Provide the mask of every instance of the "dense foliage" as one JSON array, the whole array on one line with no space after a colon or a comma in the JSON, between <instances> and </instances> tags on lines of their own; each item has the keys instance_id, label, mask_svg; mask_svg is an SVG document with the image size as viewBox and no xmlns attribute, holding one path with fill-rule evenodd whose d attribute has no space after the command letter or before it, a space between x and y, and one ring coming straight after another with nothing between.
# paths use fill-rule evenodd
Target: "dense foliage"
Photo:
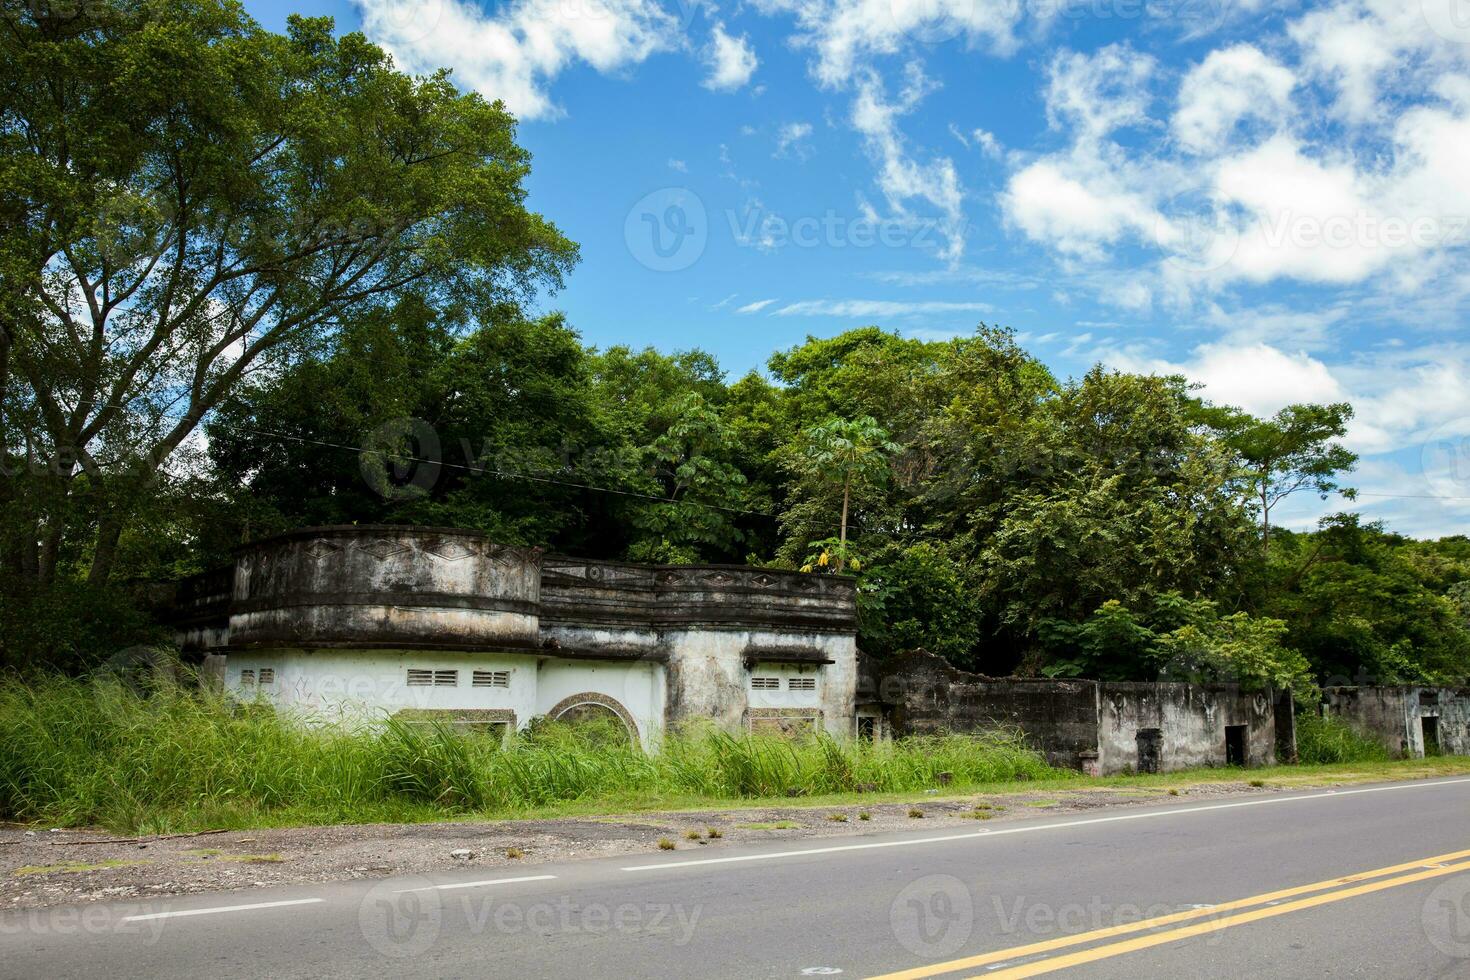
<instances>
[{"instance_id":1,"label":"dense foliage","mask_svg":"<svg viewBox=\"0 0 1470 980\"><path fill-rule=\"evenodd\" d=\"M410 79L359 35L334 36L329 21L292 19L286 36L263 31L227 0L97 3L60 15L4 0L12 28L0 43L9 66L0 131L0 505L0 663L75 669L157 636L148 587L222 562L240 542L295 525L359 522L422 523L482 529L499 539L594 557L673 563L746 562L858 576L862 648L879 656L922 645L974 671L1120 678L1229 677L1262 684L1463 680L1470 672L1470 540L1410 541L1342 514L1309 533L1280 528L1272 513L1290 495L1342 493L1356 457L1341 444L1349 406L1292 405L1268 420L1201 401L1187 380L1096 370L1058 379L1006 330L986 326L958 339L926 342L867 326L772 353L763 371L731 379L708 353L588 347L560 314L528 315L525 299L559 284L577 249L523 202L529 161L503 108L458 92L444 75ZM117 84L142 75L175 79L170 85Z\"/></svg>"}]
</instances>

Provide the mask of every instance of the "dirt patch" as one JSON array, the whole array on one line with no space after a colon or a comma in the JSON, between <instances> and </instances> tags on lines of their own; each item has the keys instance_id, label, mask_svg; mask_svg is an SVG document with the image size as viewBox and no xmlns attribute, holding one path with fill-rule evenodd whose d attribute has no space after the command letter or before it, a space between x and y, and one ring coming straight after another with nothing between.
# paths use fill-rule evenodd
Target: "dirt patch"
<instances>
[{"instance_id":1,"label":"dirt patch","mask_svg":"<svg viewBox=\"0 0 1470 980\"><path fill-rule=\"evenodd\" d=\"M760 841L844 837L898 830L985 825L1112 807L1124 807L1273 792L1241 782L1219 782L1167 789L1103 788L1033 794L921 796L907 802L690 811L568 819L387 825L361 825L234 831L186 837L120 840L105 832L0 829L0 908L32 908L89 901L130 899L444 871L458 868L513 869L549 862L659 851L661 840L674 842L679 851L707 851Z\"/></svg>"}]
</instances>

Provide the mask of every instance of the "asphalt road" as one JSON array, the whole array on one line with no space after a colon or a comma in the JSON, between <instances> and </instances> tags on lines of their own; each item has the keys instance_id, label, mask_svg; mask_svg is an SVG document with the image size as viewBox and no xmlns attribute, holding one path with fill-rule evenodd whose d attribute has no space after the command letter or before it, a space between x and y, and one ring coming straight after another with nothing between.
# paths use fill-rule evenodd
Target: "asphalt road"
<instances>
[{"instance_id":1,"label":"asphalt road","mask_svg":"<svg viewBox=\"0 0 1470 980\"><path fill-rule=\"evenodd\" d=\"M1126 810L950 830L790 842L783 846L689 850L639 857L530 866L518 874L459 874L218 894L151 902L0 914L0 977L324 977L328 976L565 977L1023 977L1470 977L1470 779L1447 779Z\"/></svg>"}]
</instances>

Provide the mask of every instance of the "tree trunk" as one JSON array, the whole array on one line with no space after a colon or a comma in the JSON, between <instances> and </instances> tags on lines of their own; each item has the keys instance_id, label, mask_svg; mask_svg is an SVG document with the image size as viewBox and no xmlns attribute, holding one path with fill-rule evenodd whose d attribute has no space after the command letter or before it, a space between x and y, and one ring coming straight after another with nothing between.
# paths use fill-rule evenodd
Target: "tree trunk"
<instances>
[{"instance_id":1,"label":"tree trunk","mask_svg":"<svg viewBox=\"0 0 1470 980\"><path fill-rule=\"evenodd\" d=\"M850 476L845 479L839 542L839 552L836 573L841 574L845 568L846 558L847 525L848 520L850 493Z\"/></svg>"},{"instance_id":2,"label":"tree trunk","mask_svg":"<svg viewBox=\"0 0 1470 980\"><path fill-rule=\"evenodd\" d=\"M120 521L114 516L110 515L102 519L96 539L92 562L88 576L89 583L96 586L106 585L110 578L115 560L122 526Z\"/></svg>"}]
</instances>

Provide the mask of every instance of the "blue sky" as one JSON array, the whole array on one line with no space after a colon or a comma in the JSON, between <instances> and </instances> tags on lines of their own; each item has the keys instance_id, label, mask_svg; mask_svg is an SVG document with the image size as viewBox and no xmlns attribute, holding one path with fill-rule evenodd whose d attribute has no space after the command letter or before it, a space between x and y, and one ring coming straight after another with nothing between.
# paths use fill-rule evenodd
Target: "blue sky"
<instances>
[{"instance_id":1,"label":"blue sky","mask_svg":"<svg viewBox=\"0 0 1470 980\"><path fill-rule=\"evenodd\" d=\"M583 259L564 292L550 298L591 344L709 349L733 375L761 366L773 350L871 322L918 337L953 337L981 321L1015 327L1027 347L1065 377L1100 362L1132 370L1188 373L1215 399L1267 414L1292 401L1349 400L1358 409L1349 444L1362 454L1357 508L1409 534L1470 533L1470 0L1339 0L1320 4L1255 0L557 0L245 0L262 24L280 30L288 12L334 15L340 30L363 30L412 72L447 65L462 86L502 100L521 118L521 140L535 155L530 202L582 245ZM1287 522L1307 526L1341 501L1294 503Z\"/></svg>"}]
</instances>

